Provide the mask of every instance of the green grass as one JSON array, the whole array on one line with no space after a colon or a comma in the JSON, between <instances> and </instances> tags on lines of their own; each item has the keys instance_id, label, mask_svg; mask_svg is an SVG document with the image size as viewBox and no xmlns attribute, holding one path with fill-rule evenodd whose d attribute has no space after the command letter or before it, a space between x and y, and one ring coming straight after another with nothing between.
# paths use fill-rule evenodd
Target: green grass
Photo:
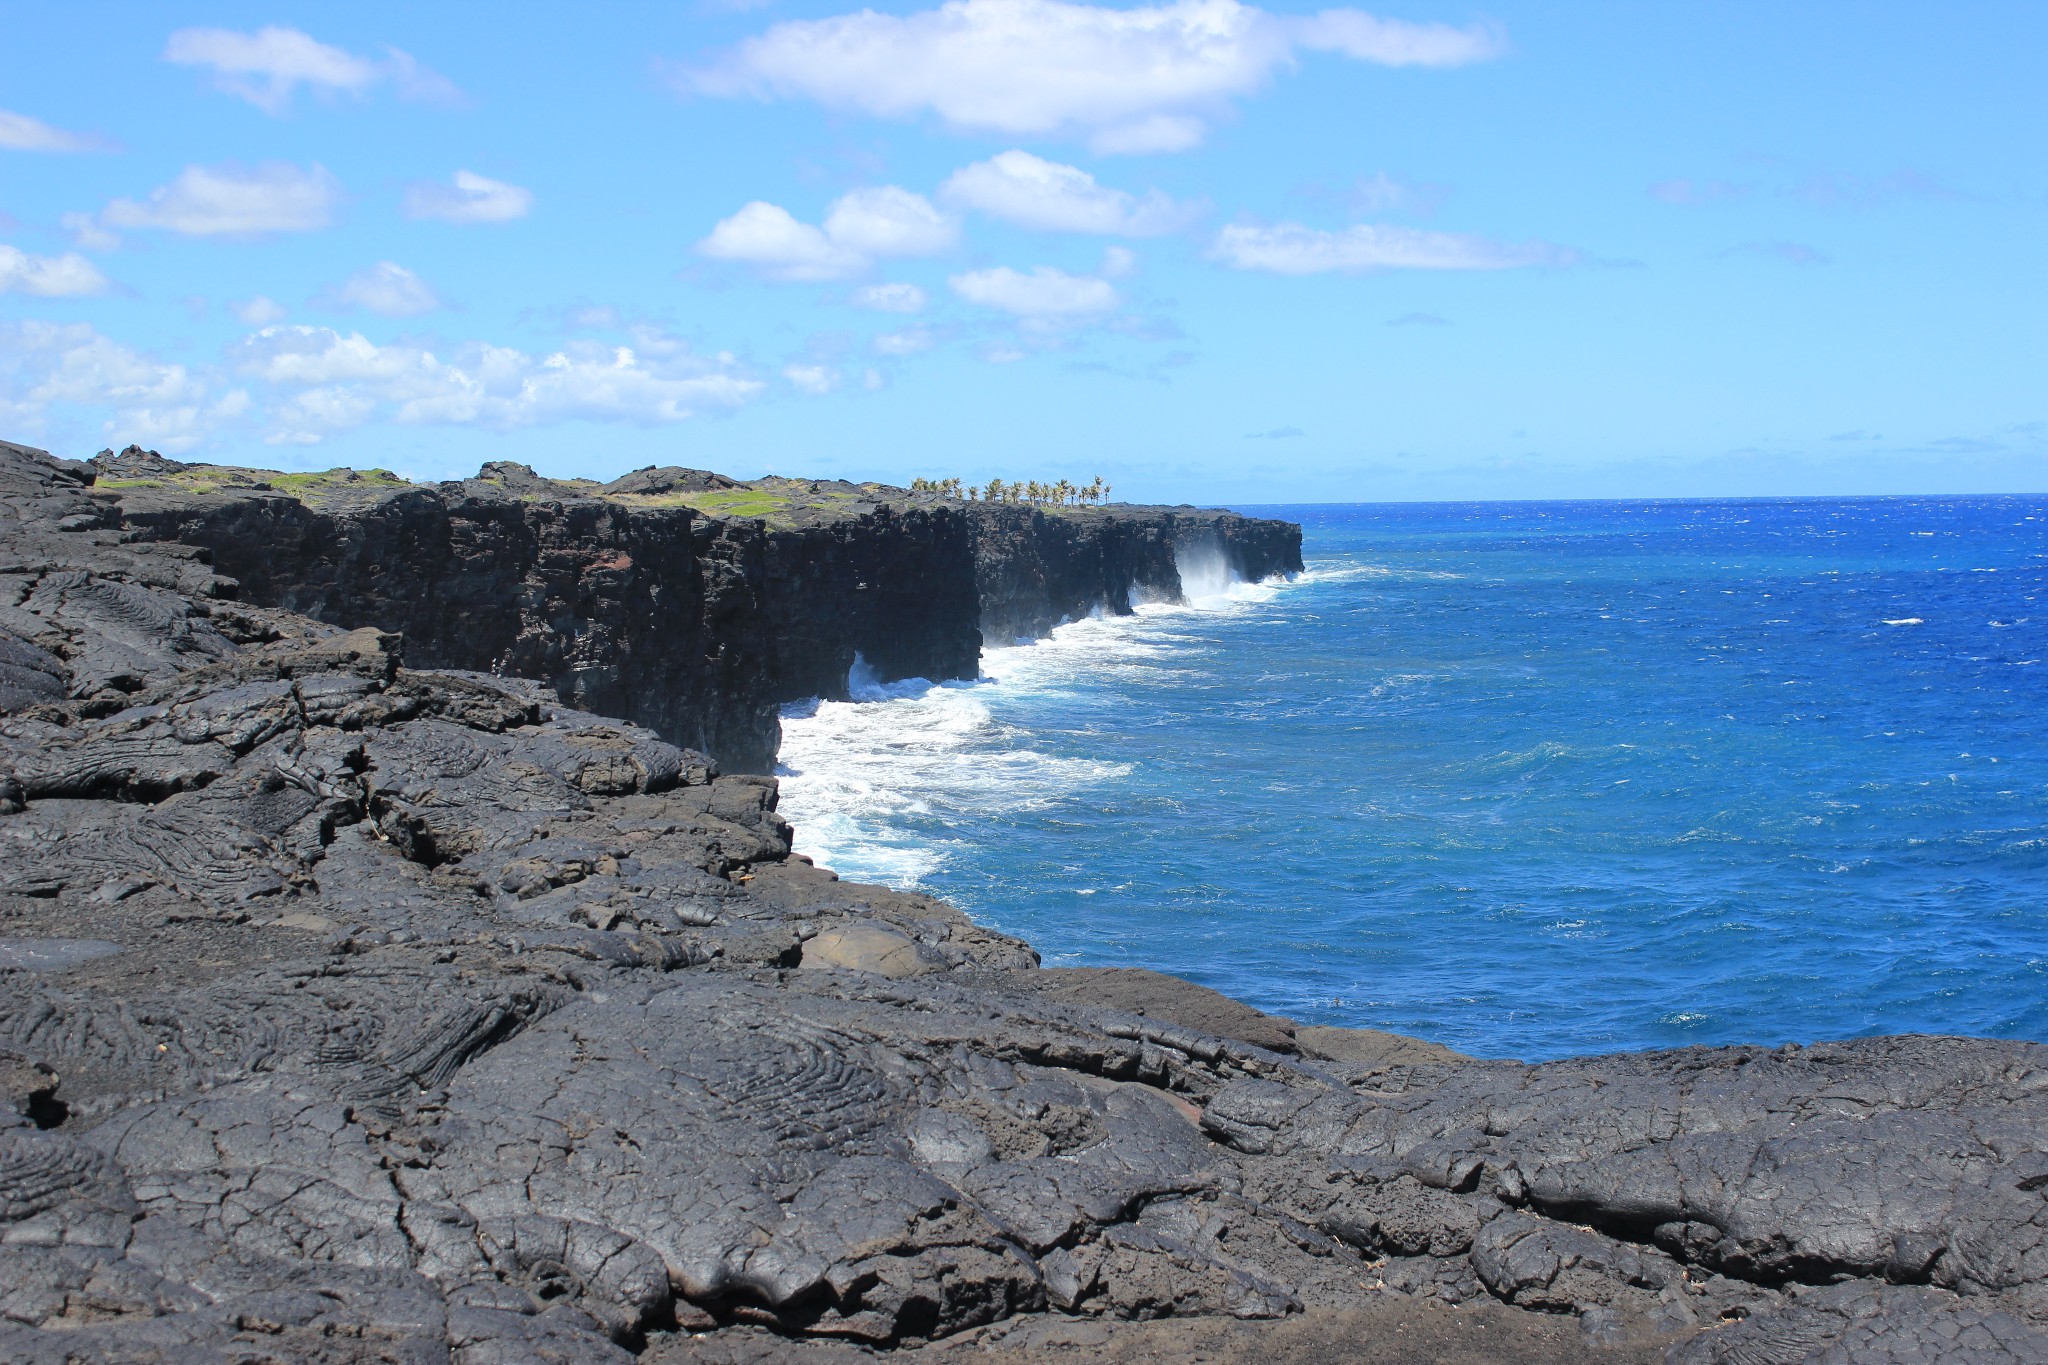
<instances>
[{"instance_id":1,"label":"green grass","mask_svg":"<svg viewBox=\"0 0 2048 1365\"><path fill-rule=\"evenodd\" d=\"M870 483L855 490L832 487L813 489L811 481L770 476L752 486L650 495L604 493L602 484L586 479L552 480L553 489L521 494L526 501L552 501L576 498L599 498L625 506L643 508L689 508L705 516L722 519L757 519L780 525L793 524L804 512L831 516L866 501L882 501L901 495L901 491ZM211 465L193 465L169 475L143 478L101 478L96 486L112 491L150 489L196 493L272 491L313 506L373 499L388 492L413 486L409 481L385 469L357 470L345 467L313 472L285 472Z\"/></svg>"},{"instance_id":2,"label":"green grass","mask_svg":"<svg viewBox=\"0 0 2048 1365\"><path fill-rule=\"evenodd\" d=\"M340 468L319 472L266 474L264 478L276 491L288 494L310 504L316 504L341 493L378 492L412 486L409 481L387 470L376 468L364 471Z\"/></svg>"},{"instance_id":3,"label":"green grass","mask_svg":"<svg viewBox=\"0 0 2048 1365\"><path fill-rule=\"evenodd\" d=\"M781 520L794 510L796 500L778 491L749 488L734 489L676 492L657 495L620 494L604 495L608 500L636 507L687 507L714 518Z\"/></svg>"},{"instance_id":4,"label":"green grass","mask_svg":"<svg viewBox=\"0 0 2048 1365\"><path fill-rule=\"evenodd\" d=\"M342 468L316 472L292 473L229 466L195 465L177 473L147 478L100 478L95 486L108 490L159 489L195 493L273 490L311 504L344 492L377 492L411 486L408 481L383 468L364 471Z\"/></svg>"}]
</instances>

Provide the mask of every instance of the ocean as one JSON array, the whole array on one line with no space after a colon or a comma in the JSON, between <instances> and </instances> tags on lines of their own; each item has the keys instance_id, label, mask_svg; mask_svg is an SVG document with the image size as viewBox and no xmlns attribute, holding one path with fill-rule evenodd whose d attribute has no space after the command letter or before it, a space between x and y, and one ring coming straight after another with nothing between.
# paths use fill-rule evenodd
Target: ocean
<instances>
[{"instance_id":1,"label":"ocean","mask_svg":"<svg viewBox=\"0 0 2048 1365\"><path fill-rule=\"evenodd\" d=\"M1184 565L1194 600L1064 625L1042 640L986 649L979 682L878 684L856 665L853 702L800 703L784 714L783 811L797 827L797 848L847 877L925 890L1038 947L1048 965L1143 966L1177 974L1301 1022L1393 1029L1484 1056L1536 1059L1627 1049L1932 1031L2048 1040L2048 497L1295 506L1240 509L1302 523L1307 572L1291 583L1237 584L1214 563Z\"/></svg>"}]
</instances>

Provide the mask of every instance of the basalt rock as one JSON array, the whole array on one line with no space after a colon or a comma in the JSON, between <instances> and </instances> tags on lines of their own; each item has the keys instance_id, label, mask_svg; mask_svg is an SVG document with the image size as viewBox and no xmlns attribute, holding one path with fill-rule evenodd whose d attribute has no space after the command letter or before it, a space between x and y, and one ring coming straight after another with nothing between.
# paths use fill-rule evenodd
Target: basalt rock
<instances>
[{"instance_id":1,"label":"basalt rock","mask_svg":"<svg viewBox=\"0 0 2048 1365\"><path fill-rule=\"evenodd\" d=\"M1523 1066L1295 1027L1165 976L1041 971L1032 950L927 897L847 883L793 855L771 779L735 774L641 726L569 707L552 684L416 666L400 636L237 603L214 567L109 517L77 466L0 450L0 620L36 675L0 707L0 1356L29 1362L859 1360L881 1353L1030 1360L1071 1348L1118 1360L1201 1350L1227 1360L1378 1358L1386 1330L1470 1345L1445 1359L1774 1362L2048 1360L2048 1047L1963 1038L1887 1038L1810 1047L1698 1049Z\"/></svg>"},{"instance_id":2,"label":"basalt rock","mask_svg":"<svg viewBox=\"0 0 2048 1365\"><path fill-rule=\"evenodd\" d=\"M1301 569L1299 528L1224 512L1122 506L1055 510L974 504L875 485L776 479L747 484L702 470L649 467L606 484L548 479L519 464L489 463L474 478L430 486L346 470L312 479L181 463L133 448L74 472L72 515L120 528L125 535L203 549L225 595L348 627L374 626L404 633L414 664L547 680L561 703L645 725L671 741L714 754L730 771L770 771L779 739L778 707L810 696L845 697L856 657L882 679L975 677L984 640L1001 643L1098 610L1129 613L1136 598L1178 599L1184 561L1257 579ZM0 695L48 686L37 658L0 642ZM96 598L78 610L147 611L144 601L99 605ZM185 653L210 647L198 637L171 644Z\"/></svg>"}]
</instances>

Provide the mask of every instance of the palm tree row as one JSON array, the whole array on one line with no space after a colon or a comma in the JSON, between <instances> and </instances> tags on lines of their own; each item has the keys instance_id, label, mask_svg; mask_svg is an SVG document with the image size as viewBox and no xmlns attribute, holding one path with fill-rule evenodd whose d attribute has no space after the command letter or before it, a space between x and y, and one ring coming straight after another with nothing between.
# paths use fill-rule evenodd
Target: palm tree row
<instances>
[{"instance_id":1,"label":"palm tree row","mask_svg":"<svg viewBox=\"0 0 2048 1365\"><path fill-rule=\"evenodd\" d=\"M1088 485L1075 485L1064 478L1053 484L1036 480L1007 482L997 477L980 487L965 485L958 477L935 480L920 477L913 480L911 491L935 493L941 496L996 503L1024 503L1048 505L1086 505L1107 502L1111 489L1099 475Z\"/></svg>"}]
</instances>

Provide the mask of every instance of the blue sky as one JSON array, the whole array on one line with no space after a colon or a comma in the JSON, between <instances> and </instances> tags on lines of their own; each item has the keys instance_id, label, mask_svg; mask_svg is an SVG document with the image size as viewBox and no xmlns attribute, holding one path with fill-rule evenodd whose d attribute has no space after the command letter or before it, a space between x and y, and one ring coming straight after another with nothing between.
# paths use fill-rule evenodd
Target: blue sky
<instances>
[{"instance_id":1,"label":"blue sky","mask_svg":"<svg viewBox=\"0 0 2048 1365\"><path fill-rule=\"evenodd\" d=\"M907 481L914 476L1108 478L1120 497L1203 502L2048 490L2048 5L1537 4L1320 10L1197 0L1147 7L1002 0L887 5L708 3L627 6L0 4L0 435L76 456L134 441L188 458L302 469L349 464L448 478L503 457L555 474L606 477L649 463Z\"/></svg>"}]
</instances>

